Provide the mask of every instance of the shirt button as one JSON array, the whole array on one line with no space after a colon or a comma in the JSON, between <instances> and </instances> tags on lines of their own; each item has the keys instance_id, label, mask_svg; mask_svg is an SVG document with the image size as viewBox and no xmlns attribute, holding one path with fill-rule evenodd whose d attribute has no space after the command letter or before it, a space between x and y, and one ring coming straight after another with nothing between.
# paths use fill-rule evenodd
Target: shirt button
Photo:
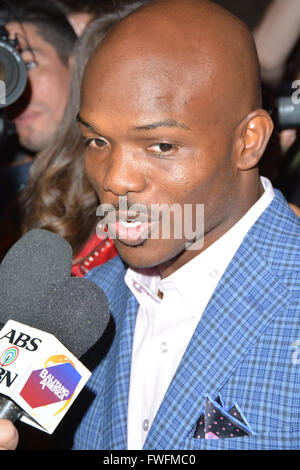
<instances>
[{"instance_id":1,"label":"shirt button","mask_svg":"<svg viewBox=\"0 0 300 470\"><path fill-rule=\"evenodd\" d=\"M209 273L209 276L212 278L216 277L218 273L218 270L214 269L216 270L213 270L213 271Z\"/></svg>"},{"instance_id":2,"label":"shirt button","mask_svg":"<svg viewBox=\"0 0 300 470\"><path fill-rule=\"evenodd\" d=\"M168 344L166 342L162 342L160 346L160 349L161 353L166 353L168 350Z\"/></svg>"},{"instance_id":3,"label":"shirt button","mask_svg":"<svg viewBox=\"0 0 300 470\"><path fill-rule=\"evenodd\" d=\"M149 429L149 420L147 419L146 418L143 422L143 429L144 431L148 431Z\"/></svg>"}]
</instances>

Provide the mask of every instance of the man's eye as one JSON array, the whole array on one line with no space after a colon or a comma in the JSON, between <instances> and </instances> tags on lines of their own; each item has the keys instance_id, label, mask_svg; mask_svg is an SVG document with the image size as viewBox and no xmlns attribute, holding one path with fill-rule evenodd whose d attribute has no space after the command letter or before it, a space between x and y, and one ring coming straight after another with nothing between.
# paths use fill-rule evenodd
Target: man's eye
<instances>
[{"instance_id":1,"label":"man's eye","mask_svg":"<svg viewBox=\"0 0 300 470\"><path fill-rule=\"evenodd\" d=\"M176 150L177 150L177 147L175 145L167 143L156 143L158 144L153 144L153 145L149 147L149 150L155 153L163 155L167 155L170 154Z\"/></svg>"},{"instance_id":2,"label":"man's eye","mask_svg":"<svg viewBox=\"0 0 300 470\"><path fill-rule=\"evenodd\" d=\"M107 144L108 143L104 140L100 138L86 138L85 137L84 142L85 147L92 149L100 149L106 146Z\"/></svg>"}]
</instances>

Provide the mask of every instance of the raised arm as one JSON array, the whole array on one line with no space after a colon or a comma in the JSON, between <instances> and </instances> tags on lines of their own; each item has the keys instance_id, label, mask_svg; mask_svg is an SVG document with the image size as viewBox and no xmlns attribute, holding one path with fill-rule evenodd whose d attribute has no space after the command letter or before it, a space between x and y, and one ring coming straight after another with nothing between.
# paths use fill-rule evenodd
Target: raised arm
<instances>
[{"instance_id":1,"label":"raised arm","mask_svg":"<svg viewBox=\"0 0 300 470\"><path fill-rule=\"evenodd\" d=\"M273 86L277 86L282 78L287 58L298 40L300 31L300 0L274 0L267 9L261 21L253 31L254 36L257 47L262 73L263 80Z\"/></svg>"}]
</instances>

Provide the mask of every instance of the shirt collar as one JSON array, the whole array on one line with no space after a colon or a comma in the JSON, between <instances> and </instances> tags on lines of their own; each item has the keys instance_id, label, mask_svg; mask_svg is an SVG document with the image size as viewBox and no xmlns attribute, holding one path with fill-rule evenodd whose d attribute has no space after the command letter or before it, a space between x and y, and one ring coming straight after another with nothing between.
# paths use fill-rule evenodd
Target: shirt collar
<instances>
[{"instance_id":1,"label":"shirt collar","mask_svg":"<svg viewBox=\"0 0 300 470\"><path fill-rule=\"evenodd\" d=\"M267 178L261 177L261 182L265 191L260 198L234 226L209 247L165 279L161 280L157 269L153 268L137 269L133 268L129 268L125 277L125 281L136 297L139 303L143 302L143 295L146 294L151 297L156 302L160 301L157 295L158 291L164 292L176 288L179 292L193 314L199 316L199 305L206 306L215 288L246 235L252 226L271 202L275 195L273 187L271 183Z\"/></svg>"}]
</instances>

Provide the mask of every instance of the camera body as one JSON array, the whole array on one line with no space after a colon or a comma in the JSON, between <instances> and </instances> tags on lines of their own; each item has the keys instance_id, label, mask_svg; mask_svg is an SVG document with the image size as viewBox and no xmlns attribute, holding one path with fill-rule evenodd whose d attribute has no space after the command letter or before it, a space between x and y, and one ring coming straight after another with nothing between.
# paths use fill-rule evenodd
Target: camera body
<instances>
[{"instance_id":1,"label":"camera body","mask_svg":"<svg viewBox=\"0 0 300 470\"><path fill-rule=\"evenodd\" d=\"M288 96L280 96L278 99L278 121L280 129L294 128L299 129L300 127L300 80L296 80L291 84L291 88L295 90Z\"/></svg>"},{"instance_id":2,"label":"camera body","mask_svg":"<svg viewBox=\"0 0 300 470\"><path fill-rule=\"evenodd\" d=\"M280 132L285 129L300 129L300 80L296 80L293 82L284 82L282 88L277 96L274 95L274 92L263 86L263 107L271 116L275 125L275 129Z\"/></svg>"},{"instance_id":3,"label":"camera body","mask_svg":"<svg viewBox=\"0 0 300 470\"><path fill-rule=\"evenodd\" d=\"M14 103L21 96L25 89L27 81L27 73L26 66L22 58L17 49L18 41L17 39L9 39L8 33L4 25L0 25L0 147L6 142L8 135L14 132L14 127L11 122L6 119L4 111L4 108Z\"/></svg>"},{"instance_id":4,"label":"camera body","mask_svg":"<svg viewBox=\"0 0 300 470\"><path fill-rule=\"evenodd\" d=\"M4 108L15 102L20 97L24 90L27 82L27 72L25 64L17 49L18 41L17 39L9 39L8 34L4 26L0 26L0 108Z\"/></svg>"}]
</instances>

